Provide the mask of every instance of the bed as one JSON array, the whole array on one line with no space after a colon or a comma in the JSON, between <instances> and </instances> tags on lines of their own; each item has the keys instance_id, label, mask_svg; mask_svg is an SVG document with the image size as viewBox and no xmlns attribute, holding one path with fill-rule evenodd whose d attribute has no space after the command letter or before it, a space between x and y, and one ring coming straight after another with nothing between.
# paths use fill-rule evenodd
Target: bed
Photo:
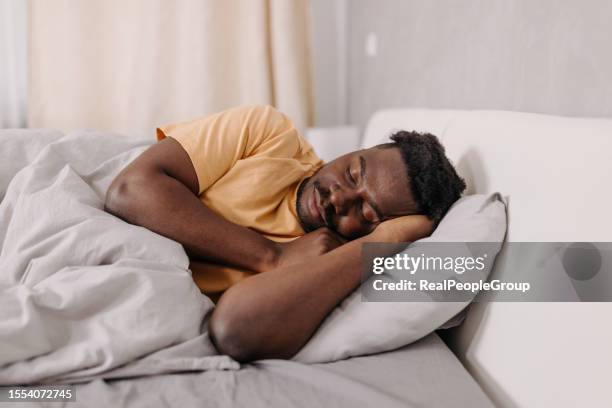
<instances>
[{"instance_id":1,"label":"bed","mask_svg":"<svg viewBox=\"0 0 612 408\"><path fill-rule=\"evenodd\" d=\"M178 246L167 242L149 231L114 220L102 211L103 194L113 175L152 141L130 141L98 132L80 132L64 135L55 130L0 131L1 172L0 176L0 221L2 225L0 268L0 344L0 384L75 383L77 403L65 402L65 406L214 406L353 407L357 406L404 407L490 407L492 403L438 335L434 333L415 343L394 351L322 364L304 364L293 361L265 360L239 366L225 356L216 356L204 334L197 337L201 323L208 318L212 304L200 296L187 271L188 261ZM93 289L122 290L124 295L106 304L92 303ZM157 306L156 313L148 313L133 299ZM60 325L65 313L73 313L74 323ZM81 254L74 243L78 241L90 250ZM164 335L168 325L173 327L173 336ZM88 276L95 276L101 281L90 284ZM107 244L112 248L105 252L96 249ZM132 243L116 241L130 235ZM160 264L168 268L155 276ZM78 301L77 309L64 307ZM121 264L121 258L127 258L131 261Z\"/></svg>"}]
</instances>

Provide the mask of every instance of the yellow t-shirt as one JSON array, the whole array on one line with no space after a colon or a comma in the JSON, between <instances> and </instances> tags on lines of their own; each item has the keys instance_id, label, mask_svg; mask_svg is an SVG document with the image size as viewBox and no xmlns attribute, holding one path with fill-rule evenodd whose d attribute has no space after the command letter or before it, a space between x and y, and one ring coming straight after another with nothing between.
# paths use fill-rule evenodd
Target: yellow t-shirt
<instances>
[{"instance_id":1,"label":"yellow t-shirt","mask_svg":"<svg viewBox=\"0 0 612 408\"><path fill-rule=\"evenodd\" d=\"M233 223L250 228L277 242L286 242L304 234L298 219L296 209L297 190L301 181L315 173L323 164L307 141L303 139L289 118L270 106L250 106L233 108L210 116L187 122L163 126L157 129L158 141L168 136L178 141L188 154L195 169L199 184L199 197L206 206ZM219 294L253 272L207 263L191 262L194 279L203 292L212 296Z\"/></svg>"}]
</instances>

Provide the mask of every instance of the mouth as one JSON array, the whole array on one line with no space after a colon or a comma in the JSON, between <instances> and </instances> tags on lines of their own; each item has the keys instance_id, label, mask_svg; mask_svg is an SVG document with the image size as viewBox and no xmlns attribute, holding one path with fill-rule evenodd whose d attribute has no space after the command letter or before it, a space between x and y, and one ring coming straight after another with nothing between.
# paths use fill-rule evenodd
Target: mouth
<instances>
[{"instance_id":1,"label":"mouth","mask_svg":"<svg viewBox=\"0 0 612 408\"><path fill-rule=\"evenodd\" d=\"M327 225L327 223L323 215L323 210L320 203L321 201L321 197L319 192L317 188L313 185L313 192L312 197L310 201L310 207L311 213L316 220L322 224Z\"/></svg>"}]
</instances>

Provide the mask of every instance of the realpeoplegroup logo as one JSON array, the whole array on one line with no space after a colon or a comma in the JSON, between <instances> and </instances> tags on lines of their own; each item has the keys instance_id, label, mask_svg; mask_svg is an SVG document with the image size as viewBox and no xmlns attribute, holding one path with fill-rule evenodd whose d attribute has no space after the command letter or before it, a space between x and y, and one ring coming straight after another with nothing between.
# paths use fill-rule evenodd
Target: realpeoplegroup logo
<instances>
[{"instance_id":1,"label":"realpeoplegroup logo","mask_svg":"<svg viewBox=\"0 0 612 408\"><path fill-rule=\"evenodd\" d=\"M450 291L454 290L471 292L475 294L481 291L513 291L528 292L531 288L531 284L527 282L503 282L496 279L489 281L467 282L458 282L452 279L447 279L440 282L434 282L424 279L420 279L417 281L412 281L403 279L398 282L387 282L382 279L374 279L372 282L373 289L377 291L385 291L389 290L394 291Z\"/></svg>"},{"instance_id":2,"label":"realpeoplegroup logo","mask_svg":"<svg viewBox=\"0 0 612 408\"><path fill-rule=\"evenodd\" d=\"M367 301L502 301L558 302L595 301L612 301L612 243L515 243L463 242L444 243L434 242L417 242L400 244L375 243L364 244L362 254L362 300Z\"/></svg>"}]
</instances>

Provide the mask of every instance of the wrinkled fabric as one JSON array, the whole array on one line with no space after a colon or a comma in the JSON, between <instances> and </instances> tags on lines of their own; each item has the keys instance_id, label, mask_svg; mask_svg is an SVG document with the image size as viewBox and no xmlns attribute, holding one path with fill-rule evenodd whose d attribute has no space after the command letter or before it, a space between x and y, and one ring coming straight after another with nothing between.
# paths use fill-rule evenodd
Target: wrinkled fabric
<instances>
[{"instance_id":1,"label":"wrinkled fabric","mask_svg":"<svg viewBox=\"0 0 612 408\"><path fill-rule=\"evenodd\" d=\"M0 385L49 382L74 382L97 378L110 378L190 370L235 369L240 365L226 356L218 356L207 335L207 320L214 306L210 299L202 295L192 280L188 259L181 245L144 228L129 224L103 210L105 191L121 169L146 149L150 142L134 142L108 134L93 132L75 132L46 145L30 163L16 163L10 168L22 168L12 179L0 204ZM0 146L3 158L12 157L9 148L15 149L19 143L3 144L3 136L11 132L0 132ZM21 154L23 160L32 158Z\"/></svg>"}]
</instances>

